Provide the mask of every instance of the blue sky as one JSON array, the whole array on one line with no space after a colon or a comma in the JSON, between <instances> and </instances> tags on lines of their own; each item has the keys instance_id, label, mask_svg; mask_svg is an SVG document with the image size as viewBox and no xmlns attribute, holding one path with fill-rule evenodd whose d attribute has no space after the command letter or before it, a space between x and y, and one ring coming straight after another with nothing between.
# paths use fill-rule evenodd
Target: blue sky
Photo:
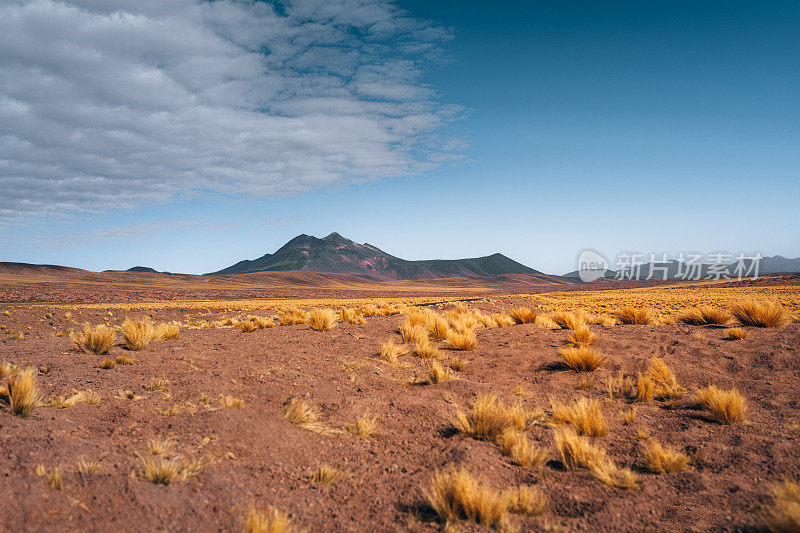
<instances>
[{"instance_id":1,"label":"blue sky","mask_svg":"<svg viewBox=\"0 0 800 533\"><path fill-rule=\"evenodd\" d=\"M162 270L203 273L270 252L299 233L323 236L333 231L408 259L471 257L499 252L551 274L570 271L581 248L596 248L612 258L619 252L739 251L800 257L797 200L800 196L800 5L794 2L506 2L489 5L484 2L369 2L369 11L343 0L322 15L314 2L296 2L286 10L250 12L235 2L220 2L220 7L193 12L167 13L156 3L114 2L116 8L151 23L156 36L170 23L197 42L190 51L180 41L159 43L167 52L152 64L153 49L131 53L122 29L86 26L80 35L70 31L92 19L93 2L46 2L34 12L26 2L11 3L3 19L0 67L22 82L0 88L0 133L13 140L0 144L0 184L7 193L0 206L0 260L62 264L96 270L145 265ZM35 47L55 19L70 25L55 35L71 46L55 58L50 46ZM57 92L33 72L33 64L65 77L71 90ZM109 56L98 66L79 57L98 48ZM242 41L235 50L213 40L226 32ZM253 60L253 50L269 50L266 61ZM303 49L292 48L301 37L309 41ZM333 106L348 106L348 112L330 113ZM201 46L205 63L191 54Z\"/></svg>"}]
</instances>

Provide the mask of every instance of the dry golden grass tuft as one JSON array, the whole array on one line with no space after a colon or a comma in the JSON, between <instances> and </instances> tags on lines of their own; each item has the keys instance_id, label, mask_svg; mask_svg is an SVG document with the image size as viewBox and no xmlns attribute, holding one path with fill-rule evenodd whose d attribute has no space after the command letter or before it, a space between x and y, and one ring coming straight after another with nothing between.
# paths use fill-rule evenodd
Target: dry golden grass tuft
<instances>
[{"instance_id":1,"label":"dry golden grass tuft","mask_svg":"<svg viewBox=\"0 0 800 533\"><path fill-rule=\"evenodd\" d=\"M455 356L449 359L448 362L449 367L455 371L459 372L463 372L466 368L467 361L461 357Z\"/></svg>"},{"instance_id":2,"label":"dry golden grass tuft","mask_svg":"<svg viewBox=\"0 0 800 533\"><path fill-rule=\"evenodd\" d=\"M90 326L87 324L82 332L71 335L71 340L77 349L86 353L92 353L100 355L107 354L116 339L116 333L114 329L102 324L94 326Z\"/></svg>"},{"instance_id":3,"label":"dry golden grass tuft","mask_svg":"<svg viewBox=\"0 0 800 533\"><path fill-rule=\"evenodd\" d=\"M454 429L463 434L481 440L495 441L506 429L515 429L522 432L526 429L528 421L541 417L540 413L527 411L519 405L513 406L508 406L491 394L478 396L478 397L467 412L458 412L453 423Z\"/></svg>"},{"instance_id":4,"label":"dry golden grass tuft","mask_svg":"<svg viewBox=\"0 0 800 533\"><path fill-rule=\"evenodd\" d=\"M561 363L568 368L576 372L590 372L602 365L606 357L598 353L590 347L586 346L579 346L575 347L569 347L559 350L559 354L562 359Z\"/></svg>"},{"instance_id":5,"label":"dry golden grass tuft","mask_svg":"<svg viewBox=\"0 0 800 533\"><path fill-rule=\"evenodd\" d=\"M123 340L123 345L128 349L134 351L140 351L150 344L156 337L156 327L150 318L146 318L141 320L126 318L121 325L121 329Z\"/></svg>"},{"instance_id":6,"label":"dry golden grass tuft","mask_svg":"<svg viewBox=\"0 0 800 533\"><path fill-rule=\"evenodd\" d=\"M36 381L36 370L32 368L25 368L9 375L7 379L7 392L10 404L12 414L22 418L27 418L31 416L36 408L41 404L41 398Z\"/></svg>"},{"instance_id":7,"label":"dry golden grass tuft","mask_svg":"<svg viewBox=\"0 0 800 533\"><path fill-rule=\"evenodd\" d=\"M323 464L309 475L309 482L316 485L320 485L329 486L334 484L345 475L345 472L335 467L325 464Z\"/></svg>"},{"instance_id":8,"label":"dry golden grass tuft","mask_svg":"<svg viewBox=\"0 0 800 533\"><path fill-rule=\"evenodd\" d=\"M379 358L391 364L396 364L400 356L408 354L408 348L402 345L398 345L391 339L382 343L380 347Z\"/></svg>"},{"instance_id":9,"label":"dry golden grass tuft","mask_svg":"<svg viewBox=\"0 0 800 533\"><path fill-rule=\"evenodd\" d=\"M438 315L435 315L431 320L427 327L431 337L435 340L443 340L447 338L450 333L450 328L449 323L445 319Z\"/></svg>"},{"instance_id":10,"label":"dry golden grass tuft","mask_svg":"<svg viewBox=\"0 0 800 533\"><path fill-rule=\"evenodd\" d=\"M476 349L478 343L476 333L471 330L466 330L464 331L451 331L447 336L447 341L451 347L457 350L467 351Z\"/></svg>"},{"instance_id":11,"label":"dry golden grass tuft","mask_svg":"<svg viewBox=\"0 0 800 533\"><path fill-rule=\"evenodd\" d=\"M747 402L743 395L735 388L728 390L721 389L712 384L696 392L698 403L709 415L713 419L722 424L733 424L744 420L747 408Z\"/></svg>"},{"instance_id":12,"label":"dry golden grass tuft","mask_svg":"<svg viewBox=\"0 0 800 533\"><path fill-rule=\"evenodd\" d=\"M220 395L219 400L221 407L226 408L233 408L242 409L244 406L244 400L240 399L230 395Z\"/></svg>"},{"instance_id":13,"label":"dry golden grass tuft","mask_svg":"<svg viewBox=\"0 0 800 533\"><path fill-rule=\"evenodd\" d=\"M59 491L63 489L63 480L62 475L60 469L56 466L47 476L48 483L51 489Z\"/></svg>"},{"instance_id":14,"label":"dry golden grass tuft","mask_svg":"<svg viewBox=\"0 0 800 533\"><path fill-rule=\"evenodd\" d=\"M349 323L357 325L365 325L366 321L364 317L360 314L358 310L351 308L340 308L340 318L341 322L345 323Z\"/></svg>"},{"instance_id":15,"label":"dry golden grass tuft","mask_svg":"<svg viewBox=\"0 0 800 533\"><path fill-rule=\"evenodd\" d=\"M120 355L115 358L115 362L120 365L132 365L136 363L136 361L132 358L128 357L124 355Z\"/></svg>"},{"instance_id":16,"label":"dry golden grass tuft","mask_svg":"<svg viewBox=\"0 0 800 533\"><path fill-rule=\"evenodd\" d=\"M594 333L590 331L586 325L582 325L575 329L573 334L568 341L571 344L575 346L587 346L592 344L596 341L597 337Z\"/></svg>"},{"instance_id":17,"label":"dry golden grass tuft","mask_svg":"<svg viewBox=\"0 0 800 533\"><path fill-rule=\"evenodd\" d=\"M149 385L145 386L145 390L151 391L165 391L169 389L170 384L169 380L162 378L151 378Z\"/></svg>"},{"instance_id":18,"label":"dry golden grass tuft","mask_svg":"<svg viewBox=\"0 0 800 533\"><path fill-rule=\"evenodd\" d=\"M578 435L571 427L557 428L554 433L555 443L563 464L569 469L588 469L596 479L605 484L619 488L629 489L636 488L638 480L634 472L626 468L617 467L607 456L605 450L590 443L588 439Z\"/></svg>"},{"instance_id":19,"label":"dry golden grass tuft","mask_svg":"<svg viewBox=\"0 0 800 533\"><path fill-rule=\"evenodd\" d=\"M255 331L274 327L275 323L272 318L253 315L249 315L245 320L237 322L236 325L242 332L247 333Z\"/></svg>"},{"instance_id":20,"label":"dry golden grass tuft","mask_svg":"<svg viewBox=\"0 0 800 533\"><path fill-rule=\"evenodd\" d=\"M180 336L180 326L175 323L159 323L154 334L154 340L168 341L173 340L178 340Z\"/></svg>"},{"instance_id":21,"label":"dry golden grass tuft","mask_svg":"<svg viewBox=\"0 0 800 533\"><path fill-rule=\"evenodd\" d=\"M84 476L93 474L98 472L100 468L100 462L92 460L88 460L82 457L78 460L76 469L78 473Z\"/></svg>"},{"instance_id":22,"label":"dry golden grass tuft","mask_svg":"<svg viewBox=\"0 0 800 533\"><path fill-rule=\"evenodd\" d=\"M732 313L743 325L748 326L775 328L783 327L791 322L791 315L780 303L767 300L758 300L751 298L741 300L733 306Z\"/></svg>"},{"instance_id":23,"label":"dry golden grass tuft","mask_svg":"<svg viewBox=\"0 0 800 533\"><path fill-rule=\"evenodd\" d=\"M281 309L277 315L277 319L282 326L286 326L299 324L307 322L308 314L305 310L295 307L288 307L290 308Z\"/></svg>"},{"instance_id":24,"label":"dry golden grass tuft","mask_svg":"<svg viewBox=\"0 0 800 533\"><path fill-rule=\"evenodd\" d=\"M276 509L262 510L251 508L248 513L245 521L244 530L245 533L301 533L304 531L296 526L287 514Z\"/></svg>"},{"instance_id":25,"label":"dry golden grass tuft","mask_svg":"<svg viewBox=\"0 0 800 533\"><path fill-rule=\"evenodd\" d=\"M509 312L509 314L514 321L519 324L531 324L536 322L537 313L533 309L526 307L516 307Z\"/></svg>"},{"instance_id":26,"label":"dry golden grass tuft","mask_svg":"<svg viewBox=\"0 0 800 533\"><path fill-rule=\"evenodd\" d=\"M304 400L297 398L289 398L284 405L283 418L289 422L299 427L313 432L319 434L328 434L332 432L319 421L319 413L317 409Z\"/></svg>"},{"instance_id":27,"label":"dry golden grass tuft","mask_svg":"<svg viewBox=\"0 0 800 533\"><path fill-rule=\"evenodd\" d=\"M678 320L686 324L699 326L708 325L723 326L732 321L733 317L728 311L706 305L699 305L691 309L685 311L679 315Z\"/></svg>"},{"instance_id":28,"label":"dry golden grass tuft","mask_svg":"<svg viewBox=\"0 0 800 533\"><path fill-rule=\"evenodd\" d=\"M563 311L556 311L548 317L558 328L574 330L584 324L583 317L571 312Z\"/></svg>"},{"instance_id":29,"label":"dry golden grass tuft","mask_svg":"<svg viewBox=\"0 0 800 533\"><path fill-rule=\"evenodd\" d=\"M726 330L726 338L730 340L741 340L746 338L750 335L745 329L738 327L734 327Z\"/></svg>"},{"instance_id":30,"label":"dry golden grass tuft","mask_svg":"<svg viewBox=\"0 0 800 533\"><path fill-rule=\"evenodd\" d=\"M451 380L452 378L448 370L442 366L440 362L434 359L430 363L428 369L428 384L437 384L446 381Z\"/></svg>"},{"instance_id":31,"label":"dry golden grass tuft","mask_svg":"<svg viewBox=\"0 0 800 533\"><path fill-rule=\"evenodd\" d=\"M477 481L465 467L452 466L435 472L425 493L431 506L440 518L447 524L452 524L461 517L488 527L502 528L507 524L509 508L509 498L502 493Z\"/></svg>"},{"instance_id":32,"label":"dry golden grass tuft","mask_svg":"<svg viewBox=\"0 0 800 533\"><path fill-rule=\"evenodd\" d=\"M516 320L509 315L505 313L491 313L490 317L494 325L498 327L504 327L513 325L517 323Z\"/></svg>"},{"instance_id":33,"label":"dry golden grass tuft","mask_svg":"<svg viewBox=\"0 0 800 533\"><path fill-rule=\"evenodd\" d=\"M313 308L309 314L308 320L308 324L310 328L316 331L326 332L336 327L337 317L336 312L329 308Z\"/></svg>"},{"instance_id":34,"label":"dry golden grass tuft","mask_svg":"<svg viewBox=\"0 0 800 533\"><path fill-rule=\"evenodd\" d=\"M168 440L160 440L152 439L148 441L147 448L149 454L157 456L160 455L165 455L171 453L172 447L172 442Z\"/></svg>"},{"instance_id":35,"label":"dry golden grass tuft","mask_svg":"<svg viewBox=\"0 0 800 533\"><path fill-rule=\"evenodd\" d=\"M636 377L636 390L635 401L645 403L650 402L654 399L656 384L650 376L646 374L638 373Z\"/></svg>"},{"instance_id":36,"label":"dry golden grass tuft","mask_svg":"<svg viewBox=\"0 0 800 533\"><path fill-rule=\"evenodd\" d=\"M597 400L585 398L580 398L567 405L553 401L553 410L552 421L556 424L569 424L576 430L578 434L593 437L602 437L608 435L608 426L603 415L601 403Z\"/></svg>"},{"instance_id":37,"label":"dry golden grass tuft","mask_svg":"<svg viewBox=\"0 0 800 533\"><path fill-rule=\"evenodd\" d=\"M588 321L592 324L599 325L605 327L612 327L618 323L617 319L613 317L606 314L599 314L597 315L592 315Z\"/></svg>"},{"instance_id":38,"label":"dry golden grass tuft","mask_svg":"<svg viewBox=\"0 0 800 533\"><path fill-rule=\"evenodd\" d=\"M363 414L357 418L357 420L352 424L345 426L346 431L357 437L366 439L371 438L375 435L377 427L377 419L366 414Z\"/></svg>"},{"instance_id":39,"label":"dry golden grass tuft","mask_svg":"<svg viewBox=\"0 0 800 533\"><path fill-rule=\"evenodd\" d=\"M528 516L538 516L542 515L547 511L548 503L548 498L541 490L536 487L525 485L507 489L504 494L508 501L509 509L511 512Z\"/></svg>"},{"instance_id":40,"label":"dry golden grass tuft","mask_svg":"<svg viewBox=\"0 0 800 533\"><path fill-rule=\"evenodd\" d=\"M507 456L516 464L524 468L533 468L541 466L548 460L549 455L547 451L534 445L524 432L514 428L507 428L497 437L496 442L502 453Z\"/></svg>"},{"instance_id":41,"label":"dry golden grass tuft","mask_svg":"<svg viewBox=\"0 0 800 533\"><path fill-rule=\"evenodd\" d=\"M415 355L423 359L435 359L441 357L441 353L432 343L427 340L425 340L415 344L413 351Z\"/></svg>"},{"instance_id":42,"label":"dry golden grass tuft","mask_svg":"<svg viewBox=\"0 0 800 533\"><path fill-rule=\"evenodd\" d=\"M423 325L412 323L408 318L399 328L399 332L403 341L410 344L416 344L429 341L429 332Z\"/></svg>"},{"instance_id":43,"label":"dry golden grass tuft","mask_svg":"<svg viewBox=\"0 0 800 533\"><path fill-rule=\"evenodd\" d=\"M685 391L685 388L680 385L673 371L662 358L654 357L650 360L646 375L653 382L653 396L658 399L665 400L672 400L679 399Z\"/></svg>"},{"instance_id":44,"label":"dry golden grass tuft","mask_svg":"<svg viewBox=\"0 0 800 533\"><path fill-rule=\"evenodd\" d=\"M73 390L71 396L65 399L61 397L56 397L51 401L50 406L57 408L70 408L80 403L83 403L89 405L98 405L102 399L100 394L99 394L89 389L81 391Z\"/></svg>"},{"instance_id":45,"label":"dry golden grass tuft","mask_svg":"<svg viewBox=\"0 0 800 533\"><path fill-rule=\"evenodd\" d=\"M615 316L622 324L633 325L639 324L644 325L652 324L654 321L653 310L641 308L636 308L628 306L623 306L616 312Z\"/></svg>"},{"instance_id":46,"label":"dry golden grass tuft","mask_svg":"<svg viewBox=\"0 0 800 533\"><path fill-rule=\"evenodd\" d=\"M631 426L635 423L638 411L637 407L633 407L622 413L622 419L623 425L627 426Z\"/></svg>"},{"instance_id":47,"label":"dry golden grass tuft","mask_svg":"<svg viewBox=\"0 0 800 533\"><path fill-rule=\"evenodd\" d=\"M98 364L98 368L103 369L113 369L116 365L116 363L115 359L107 358L103 358Z\"/></svg>"},{"instance_id":48,"label":"dry golden grass tuft","mask_svg":"<svg viewBox=\"0 0 800 533\"><path fill-rule=\"evenodd\" d=\"M668 446L664 446L655 439L651 439L643 452L644 458L644 463L649 470L656 473L676 473L685 470L689 462L688 456Z\"/></svg>"},{"instance_id":49,"label":"dry golden grass tuft","mask_svg":"<svg viewBox=\"0 0 800 533\"><path fill-rule=\"evenodd\" d=\"M154 457L148 457L140 456L140 477L143 479L155 484L169 485L175 481L179 480L182 471L181 465L177 460L164 458L160 456Z\"/></svg>"},{"instance_id":50,"label":"dry golden grass tuft","mask_svg":"<svg viewBox=\"0 0 800 533\"><path fill-rule=\"evenodd\" d=\"M764 509L763 514L765 523L771 531L778 533L797 533L800 529L800 480L794 479L786 479L783 483L773 485L772 490L773 501L772 505Z\"/></svg>"}]
</instances>

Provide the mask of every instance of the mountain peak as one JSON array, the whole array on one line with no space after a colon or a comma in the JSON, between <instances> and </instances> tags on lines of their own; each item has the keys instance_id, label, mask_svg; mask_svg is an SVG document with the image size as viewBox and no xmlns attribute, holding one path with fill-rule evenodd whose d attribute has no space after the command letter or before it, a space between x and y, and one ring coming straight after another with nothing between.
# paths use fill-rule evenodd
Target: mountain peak
<instances>
[{"instance_id":1,"label":"mountain peak","mask_svg":"<svg viewBox=\"0 0 800 533\"><path fill-rule=\"evenodd\" d=\"M337 232L333 232L328 235L321 240L330 241L349 241L349 240L343 237L338 233Z\"/></svg>"}]
</instances>

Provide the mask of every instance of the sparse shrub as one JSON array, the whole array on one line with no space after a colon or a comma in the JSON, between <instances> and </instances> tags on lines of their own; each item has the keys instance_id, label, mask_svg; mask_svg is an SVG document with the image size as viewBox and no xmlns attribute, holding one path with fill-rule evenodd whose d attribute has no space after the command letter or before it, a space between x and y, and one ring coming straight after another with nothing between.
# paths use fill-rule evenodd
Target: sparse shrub
<instances>
[{"instance_id":1,"label":"sparse shrub","mask_svg":"<svg viewBox=\"0 0 800 533\"><path fill-rule=\"evenodd\" d=\"M674 473L684 471L689 461L688 456L669 447L662 446L657 440L652 439L644 451L644 462L648 469L656 473Z\"/></svg>"},{"instance_id":2,"label":"sparse shrub","mask_svg":"<svg viewBox=\"0 0 800 533\"><path fill-rule=\"evenodd\" d=\"M145 390L152 391L164 391L168 389L170 384L169 380L161 378L151 378L151 380L147 386L145 386Z\"/></svg>"},{"instance_id":3,"label":"sparse shrub","mask_svg":"<svg viewBox=\"0 0 800 533\"><path fill-rule=\"evenodd\" d=\"M567 406L558 402L553 402L553 422L557 424L571 424L579 434L594 437L602 437L608 434L608 427L603 414L600 401L586 398L579 398Z\"/></svg>"},{"instance_id":4,"label":"sparse shrub","mask_svg":"<svg viewBox=\"0 0 800 533\"><path fill-rule=\"evenodd\" d=\"M516 307L509 312L510 315L516 323L521 324L530 324L535 323L536 318L537 314L533 309L526 307Z\"/></svg>"},{"instance_id":5,"label":"sparse shrub","mask_svg":"<svg viewBox=\"0 0 800 533\"><path fill-rule=\"evenodd\" d=\"M399 356L405 355L409 352L405 346L396 344L392 339L382 343L380 349L379 358L391 364L397 364Z\"/></svg>"},{"instance_id":6,"label":"sparse shrub","mask_svg":"<svg viewBox=\"0 0 800 533\"><path fill-rule=\"evenodd\" d=\"M635 423L637 414L637 407L632 407L624 412L622 416L622 420L624 425L629 426L633 425Z\"/></svg>"},{"instance_id":7,"label":"sparse shrub","mask_svg":"<svg viewBox=\"0 0 800 533\"><path fill-rule=\"evenodd\" d=\"M132 358L128 357L124 355L120 355L115 358L115 362L120 365L131 365L135 364L136 361Z\"/></svg>"},{"instance_id":8,"label":"sparse shrub","mask_svg":"<svg viewBox=\"0 0 800 533\"><path fill-rule=\"evenodd\" d=\"M568 341L571 344L575 346L587 346L593 344L596 340L597 336L589 330L589 329L586 325L582 325L575 329L573 334Z\"/></svg>"},{"instance_id":9,"label":"sparse shrub","mask_svg":"<svg viewBox=\"0 0 800 533\"><path fill-rule=\"evenodd\" d=\"M772 505L764 510L764 520L771 531L778 533L797 533L800 529L800 481L788 479L781 484L777 484L772 487L772 491L773 501Z\"/></svg>"},{"instance_id":10,"label":"sparse shrub","mask_svg":"<svg viewBox=\"0 0 800 533\"><path fill-rule=\"evenodd\" d=\"M569 347L559 350L559 355L561 356L563 365L576 372L590 372L602 365L606 357L598 353L588 346L579 346L575 347Z\"/></svg>"},{"instance_id":11,"label":"sparse shrub","mask_svg":"<svg viewBox=\"0 0 800 533\"><path fill-rule=\"evenodd\" d=\"M63 489L63 480L62 475L60 470L57 466L49 473L47 477L50 488L54 490L59 490L59 491Z\"/></svg>"},{"instance_id":12,"label":"sparse shrub","mask_svg":"<svg viewBox=\"0 0 800 533\"><path fill-rule=\"evenodd\" d=\"M54 398L50 404L52 407L59 408L70 408L80 403L83 403L89 405L98 405L101 400L101 395L89 389L83 391L73 390L71 396L65 399L58 397Z\"/></svg>"},{"instance_id":13,"label":"sparse shrub","mask_svg":"<svg viewBox=\"0 0 800 533\"><path fill-rule=\"evenodd\" d=\"M309 475L309 482L316 485L330 486L337 482L344 474L344 472L337 468L324 464Z\"/></svg>"},{"instance_id":14,"label":"sparse shrub","mask_svg":"<svg viewBox=\"0 0 800 533\"><path fill-rule=\"evenodd\" d=\"M782 305L777 302L766 300L761 301L751 298L742 300L735 304L732 310L733 315L745 326L750 326L772 328L779 328L791 323L791 315Z\"/></svg>"},{"instance_id":15,"label":"sparse shrub","mask_svg":"<svg viewBox=\"0 0 800 533\"><path fill-rule=\"evenodd\" d=\"M337 317L335 312L331 309L327 308L313 308L309 314L308 323L309 327L314 330L324 332L329 331L336 326Z\"/></svg>"},{"instance_id":16,"label":"sparse shrub","mask_svg":"<svg viewBox=\"0 0 800 533\"><path fill-rule=\"evenodd\" d=\"M98 363L98 367L101 369L112 369L116 366L116 362L114 359L108 358L104 358Z\"/></svg>"},{"instance_id":17,"label":"sparse shrub","mask_svg":"<svg viewBox=\"0 0 800 533\"><path fill-rule=\"evenodd\" d=\"M427 327L431 337L435 340L443 340L447 338L450 333L450 327L447 321L439 315L434 315L430 321Z\"/></svg>"},{"instance_id":18,"label":"sparse shrub","mask_svg":"<svg viewBox=\"0 0 800 533\"><path fill-rule=\"evenodd\" d=\"M436 471L425 494L431 506L440 518L447 523L452 523L462 517L488 527L502 528L506 524L508 517L509 499L503 494L475 480L466 468L452 466L442 470Z\"/></svg>"},{"instance_id":19,"label":"sparse shrub","mask_svg":"<svg viewBox=\"0 0 800 533\"><path fill-rule=\"evenodd\" d=\"M27 418L31 416L36 407L40 405L41 399L36 381L36 371L32 368L26 368L8 376L7 381L7 391L12 414L22 418Z\"/></svg>"},{"instance_id":20,"label":"sparse shrub","mask_svg":"<svg viewBox=\"0 0 800 533\"><path fill-rule=\"evenodd\" d=\"M430 384L436 384L452 379L449 373L438 361L434 359L431 362L428 369L428 380Z\"/></svg>"},{"instance_id":21,"label":"sparse shrub","mask_svg":"<svg viewBox=\"0 0 800 533\"><path fill-rule=\"evenodd\" d=\"M116 339L116 333L113 329L102 324L91 327L87 324L82 332L71 335L71 339L76 348L86 353L92 353L100 355L107 354Z\"/></svg>"},{"instance_id":22,"label":"sparse shrub","mask_svg":"<svg viewBox=\"0 0 800 533\"><path fill-rule=\"evenodd\" d=\"M246 321L241 321L237 323L237 327L244 333L249 333L255 331L259 329L257 325L254 321L248 320L244 320Z\"/></svg>"},{"instance_id":23,"label":"sparse shrub","mask_svg":"<svg viewBox=\"0 0 800 533\"><path fill-rule=\"evenodd\" d=\"M633 325L639 324L644 325L652 324L654 320L653 314L650 309L639 309L628 306L624 306L618 310L615 316L622 324Z\"/></svg>"},{"instance_id":24,"label":"sparse shrub","mask_svg":"<svg viewBox=\"0 0 800 533\"><path fill-rule=\"evenodd\" d=\"M352 424L345 426L345 428L348 432L357 437L367 439L374 436L377 426L377 422L376 418L372 417L367 414L363 414L357 418L357 420Z\"/></svg>"},{"instance_id":25,"label":"sparse shrub","mask_svg":"<svg viewBox=\"0 0 800 533\"><path fill-rule=\"evenodd\" d=\"M121 325L121 330L123 338L123 343L126 348L133 351L140 351L150 344L156 337L157 331L155 326L150 318L146 318L142 320L137 320L126 318Z\"/></svg>"},{"instance_id":26,"label":"sparse shrub","mask_svg":"<svg viewBox=\"0 0 800 533\"><path fill-rule=\"evenodd\" d=\"M745 329L738 327L733 327L735 328L730 328L726 330L726 338L730 340L739 340L747 338L749 334Z\"/></svg>"},{"instance_id":27,"label":"sparse shrub","mask_svg":"<svg viewBox=\"0 0 800 533\"><path fill-rule=\"evenodd\" d=\"M729 323L733 318L730 313L725 310L705 305L699 305L682 313L678 319L685 324L694 325L708 325L723 326Z\"/></svg>"},{"instance_id":28,"label":"sparse shrub","mask_svg":"<svg viewBox=\"0 0 800 533\"><path fill-rule=\"evenodd\" d=\"M474 350L477 346L477 337L474 331L470 330L460 332L452 331L448 334L447 339L448 343L456 350Z\"/></svg>"},{"instance_id":29,"label":"sparse shrub","mask_svg":"<svg viewBox=\"0 0 800 533\"><path fill-rule=\"evenodd\" d=\"M603 314L601 315L593 315L590 320L591 324L599 325L605 327L611 327L617 324L617 320L613 317L608 315Z\"/></svg>"},{"instance_id":30,"label":"sparse shrub","mask_svg":"<svg viewBox=\"0 0 800 533\"><path fill-rule=\"evenodd\" d=\"M742 394L736 389L724 390L719 388L714 385L710 385L697 391L697 398L700 405L713 419L722 424L733 424L742 421L745 416L747 408L746 400Z\"/></svg>"},{"instance_id":31,"label":"sparse shrub","mask_svg":"<svg viewBox=\"0 0 800 533\"><path fill-rule=\"evenodd\" d=\"M582 318L573 313L565 311L558 311L551 314L549 318L559 329L568 329L573 330L584 324Z\"/></svg>"},{"instance_id":32,"label":"sparse shrub","mask_svg":"<svg viewBox=\"0 0 800 533\"><path fill-rule=\"evenodd\" d=\"M301 533L302 530L295 526L288 514L276 509L271 509L265 511L251 508L246 518L244 529L245 533Z\"/></svg>"}]
</instances>

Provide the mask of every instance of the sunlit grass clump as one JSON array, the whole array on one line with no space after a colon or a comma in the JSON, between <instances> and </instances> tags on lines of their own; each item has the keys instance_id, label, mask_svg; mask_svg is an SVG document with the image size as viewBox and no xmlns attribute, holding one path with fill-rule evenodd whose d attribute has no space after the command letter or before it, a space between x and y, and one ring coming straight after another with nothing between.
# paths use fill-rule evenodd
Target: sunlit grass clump
<instances>
[{"instance_id":1,"label":"sunlit grass clump","mask_svg":"<svg viewBox=\"0 0 800 533\"><path fill-rule=\"evenodd\" d=\"M323 332L329 331L335 327L337 322L337 315L332 309L326 308L315 308L309 313L308 320L308 324L311 329Z\"/></svg>"},{"instance_id":2,"label":"sunlit grass clump","mask_svg":"<svg viewBox=\"0 0 800 533\"><path fill-rule=\"evenodd\" d=\"M70 337L76 348L86 353L91 353L99 355L107 354L116 339L116 330L103 324L92 326L86 324L82 332L74 334Z\"/></svg>"},{"instance_id":3,"label":"sunlit grass clump","mask_svg":"<svg viewBox=\"0 0 800 533\"><path fill-rule=\"evenodd\" d=\"M561 364L575 372L590 372L596 369L605 362L606 357L598 353L590 347L585 345L581 345L573 347L567 347L560 350L559 354L561 357Z\"/></svg>"},{"instance_id":4,"label":"sunlit grass clump","mask_svg":"<svg viewBox=\"0 0 800 533\"><path fill-rule=\"evenodd\" d=\"M698 403L708 414L713 419L722 424L730 425L744 420L747 408L747 403L745 397L735 388L728 390L720 389L714 385L710 385L697 391L697 397Z\"/></svg>"},{"instance_id":5,"label":"sunlit grass clump","mask_svg":"<svg viewBox=\"0 0 800 533\"><path fill-rule=\"evenodd\" d=\"M782 305L776 302L767 300L758 300L751 298L739 301L733 308L732 313L744 326L750 326L770 328L777 328L785 326L791 322L791 315Z\"/></svg>"},{"instance_id":6,"label":"sunlit grass clump","mask_svg":"<svg viewBox=\"0 0 800 533\"><path fill-rule=\"evenodd\" d=\"M650 309L636 308L629 306L624 306L618 310L615 316L622 324L631 325L638 325L636 324L645 325L652 324L654 320L653 312Z\"/></svg>"}]
</instances>

